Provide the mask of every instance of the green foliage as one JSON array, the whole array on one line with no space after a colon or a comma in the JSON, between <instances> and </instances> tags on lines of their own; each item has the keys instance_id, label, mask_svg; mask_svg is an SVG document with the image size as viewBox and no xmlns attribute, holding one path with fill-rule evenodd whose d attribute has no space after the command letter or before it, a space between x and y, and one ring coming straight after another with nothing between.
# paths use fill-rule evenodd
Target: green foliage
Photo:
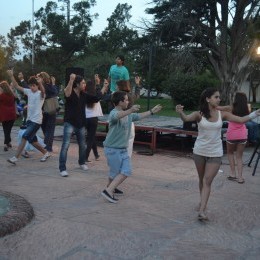
<instances>
[{"instance_id":1,"label":"green foliage","mask_svg":"<svg viewBox=\"0 0 260 260\"><path fill-rule=\"evenodd\" d=\"M153 98L151 99L150 100L150 106L149 108L151 108L158 104L161 104L163 108L162 109L158 114L158 115L163 116L178 116L176 112L175 111L175 107L173 102L172 99L163 99ZM139 104L141 107L140 112L144 112L148 110L148 100L147 98L141 98L137 100L136 100L135 104Z\"/></svg>"},{"instance_id":2,"label":"green foliage","mask_svg":"<svg viewBox=\"0 0 260 260\"><path fill-rule=\"evenodd\" d=\"M199 102L199 98L201 93L205 88L212 87L218 87L219 83L213 76L208 73L205 73L201 75L196 75L186 74L177 71L173 74L171 74L169 78L164 84L168 86L167 88L171 96L176 104L182 104L185 108L190 110L197 109Z\"/></svg>"}]
</instances>

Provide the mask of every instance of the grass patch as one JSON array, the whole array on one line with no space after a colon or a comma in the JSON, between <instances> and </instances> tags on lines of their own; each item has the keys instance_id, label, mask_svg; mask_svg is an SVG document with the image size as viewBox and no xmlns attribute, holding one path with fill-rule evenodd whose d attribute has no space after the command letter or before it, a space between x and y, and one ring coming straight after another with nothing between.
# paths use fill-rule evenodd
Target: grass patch
<instances>
[{"instance_id":1,"label":"grass patch","mask_svg":"<svg viewBox=\"0 0 260 260\"><path fill-rule=\"evenodd\" d=\"M154 106L158 104L162 105L162 110L157 114L161 116L166 116L179 117L179 115L175 110L175 105L172 100L173 99L167 99L151 98L150 101L150 109L154 107ZM148 102L147 98L141 98L137 100L136 99L135 104L139 104L141 107L140 112L144 112L148 110ZM186 114L188 114L192 112L193 111L185 111Z\"/></svg>"}]
</instances>

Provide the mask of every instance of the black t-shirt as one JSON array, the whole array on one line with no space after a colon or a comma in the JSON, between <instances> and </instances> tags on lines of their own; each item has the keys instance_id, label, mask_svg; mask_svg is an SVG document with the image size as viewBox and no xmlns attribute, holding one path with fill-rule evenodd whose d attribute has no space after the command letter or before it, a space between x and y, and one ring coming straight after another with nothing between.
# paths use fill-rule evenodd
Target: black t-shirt
<instances>
[{"instance_id":1,"label":"black t-shirt","mask_svg":"<svg viewBox=\"0 0 260 260\"><path fill-rule=\"evenodd\" d=\"M67 97L65 95L65 107L64 122L68 122L69 123L75 127L80 128L84 126L85 118L85 108L86 102L94 102L94 103L99 101L101 97L99 96L94 96L81 92L79 96L76 94L74 90L72 90L71 96Z\"/></svg>"}]
</instances>

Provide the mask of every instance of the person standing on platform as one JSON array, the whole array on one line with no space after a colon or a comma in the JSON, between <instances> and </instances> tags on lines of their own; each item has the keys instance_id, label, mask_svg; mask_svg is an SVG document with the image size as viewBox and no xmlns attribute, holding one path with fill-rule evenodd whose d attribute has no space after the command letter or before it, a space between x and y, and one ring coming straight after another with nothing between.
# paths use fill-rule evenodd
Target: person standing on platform
<instances>
[{"instance_id":1,"label":"person standing on platform","mask_svg":"<svg viewBox=\"0 0 260 260\"><path fill-rule=\"evenodd\" d=\"M110 67L108 80L110 85L110 92L112 93L116 91L117 90L116 87L117 87L116 82L120 80L124 80L127 81L128 88L130 88L130 83L129 79L130 79L128 70L124 65L125 59L123 55L117 55L116 58L116 64L115 64Z\"/></svg>"},{"instance_id":2,"label":"person standing on platform","mask_svg":"<svg viewBox=\"0 0 260 260\"><path fill-rule=\"evenodd\" d=\"M106 137L105 141L103 142L104 148L104 152L107 159L107 163L109 167L109 175L107 187L100 194L107 200L112 203L117 203L118 200L113 195L123 195L123 191L119 190L117 187L123 182L131 175L132 171L131 160L128 154L127 148L129 143L129 138L132 122L136 121L151 115L160 111L162 107L161 105L157 105L150 110L142 113L135 113L140 109L140 105L133 105L131 108L127 109L129 102L127 93L123 91L117 91L112 94L111 100L115 108L110 112L109 117L109 130Z\"/></svg>"},{"instance_id":3,"label":"person standing on platform","mask_svg":"<svg viewBox=\"0 0 260 260\"><path fill-rule=\"evenodd\" d=\"M225 120L240 123L244 123L260 115L260 109L242 117L237 116L225 111L216 110L220 102L220 94L218 90L214 88L207 88L202 93L200 99L199 111L196 111L188 115L183 112L183 105L176 105L176 110L180 115L181 119L185 122L189 122L196 121L198 124L198 136L195 142L193 151L194 159L199 178L200 200L198 218L200 220L208 220L208 217L206 213L206 209L211 190L211 184L218 172L221 164L221 159L223 155L223 147L221 138L222 120Z\"/></svg>"},{"instance_id":4,"label":"person standing on platform","mask_svg":"<svg viewBox=\"0 0 260 260\"><path fill-rule=\"evenodd\" d=\"M16 115L15 99L15 95L7 81L3 81L1 82L0 83L0 122L2 122L2 125L4 133L4 151L8 151L8 149L12 147L11 140L11 131L17 116Z\"/></svg>"}]
</instances>

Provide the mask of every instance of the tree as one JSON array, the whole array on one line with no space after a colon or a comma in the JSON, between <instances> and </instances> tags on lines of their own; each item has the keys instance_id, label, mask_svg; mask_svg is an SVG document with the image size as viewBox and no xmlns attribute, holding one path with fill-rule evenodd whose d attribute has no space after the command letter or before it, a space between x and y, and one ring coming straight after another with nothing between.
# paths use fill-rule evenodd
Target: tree
<instances>
[{"instance_id":1,"label":"tree","mask_svg":"<svg viewBox=\"0 0 260 260\"><path fill-rule=\"evenodd\" d=\"M92 20L93 18L89 11L90 7L96 4L96 0L89 0L85 1L80 1L72 6L73 16L67 17L64 12L64 8L56 3L51 1L47 2L46 6L39 9L35 14L34 39L32 35L31 21L23 21L8 34L9 44L15 52L17 54L22 54L18 47L20 42L23 47L23 52L28 58L31 54L32 42L34 40L35 52L39 63L45 58L45 55L37 56L43 53L47 50L53 50L53 53L60 54L58 58L56 56L56 64L62 64L70 60L74 54L84 51L88 42L88 33L92 24ZM69 5L70 1L66 0L59 0L66 6L69 11L71 7Z\"/></svg>"},{"instance_id":2,"label":"tree","mask_svg":"<svg viewBox=\"0 0 260 260\"><path fill-rule=\"evenodd\" d=\"M182 51L188 49L194 53L199 53L207 58L219 80L221 84L222 97L223 103L230 103L235 92L240 89L241 85L248 77L250 70L248 65L250 61L253 51L256 47L257 42L252 39L255 35L249 32L254 25L259 14L260 4L260 0L236 0L223 1L217 0L202 0L198 1L188 0L153 0L155 6L147 9L147 13L154 14L154 23L149 29L149 34L160 39L161 43L169 48L178 51Z\"/></svg>"},{"instance_id":3,"label":"tree","mask_svg":"<svg viewBox=\"0 0 260 260\"><path fill-rule=\"evenodd\" d=\"M121 52L124 53L130 51L134 48L134 42L139 39L137 30L128 28L128 23L131 18L130 11L133 6L126 4L118 4L115 9L111 16L107 19L108 25L100 35L95 36L91 38L91 43L95 51L99 52L108 51L114 54Z\"/></svg>"}]
</instances>

